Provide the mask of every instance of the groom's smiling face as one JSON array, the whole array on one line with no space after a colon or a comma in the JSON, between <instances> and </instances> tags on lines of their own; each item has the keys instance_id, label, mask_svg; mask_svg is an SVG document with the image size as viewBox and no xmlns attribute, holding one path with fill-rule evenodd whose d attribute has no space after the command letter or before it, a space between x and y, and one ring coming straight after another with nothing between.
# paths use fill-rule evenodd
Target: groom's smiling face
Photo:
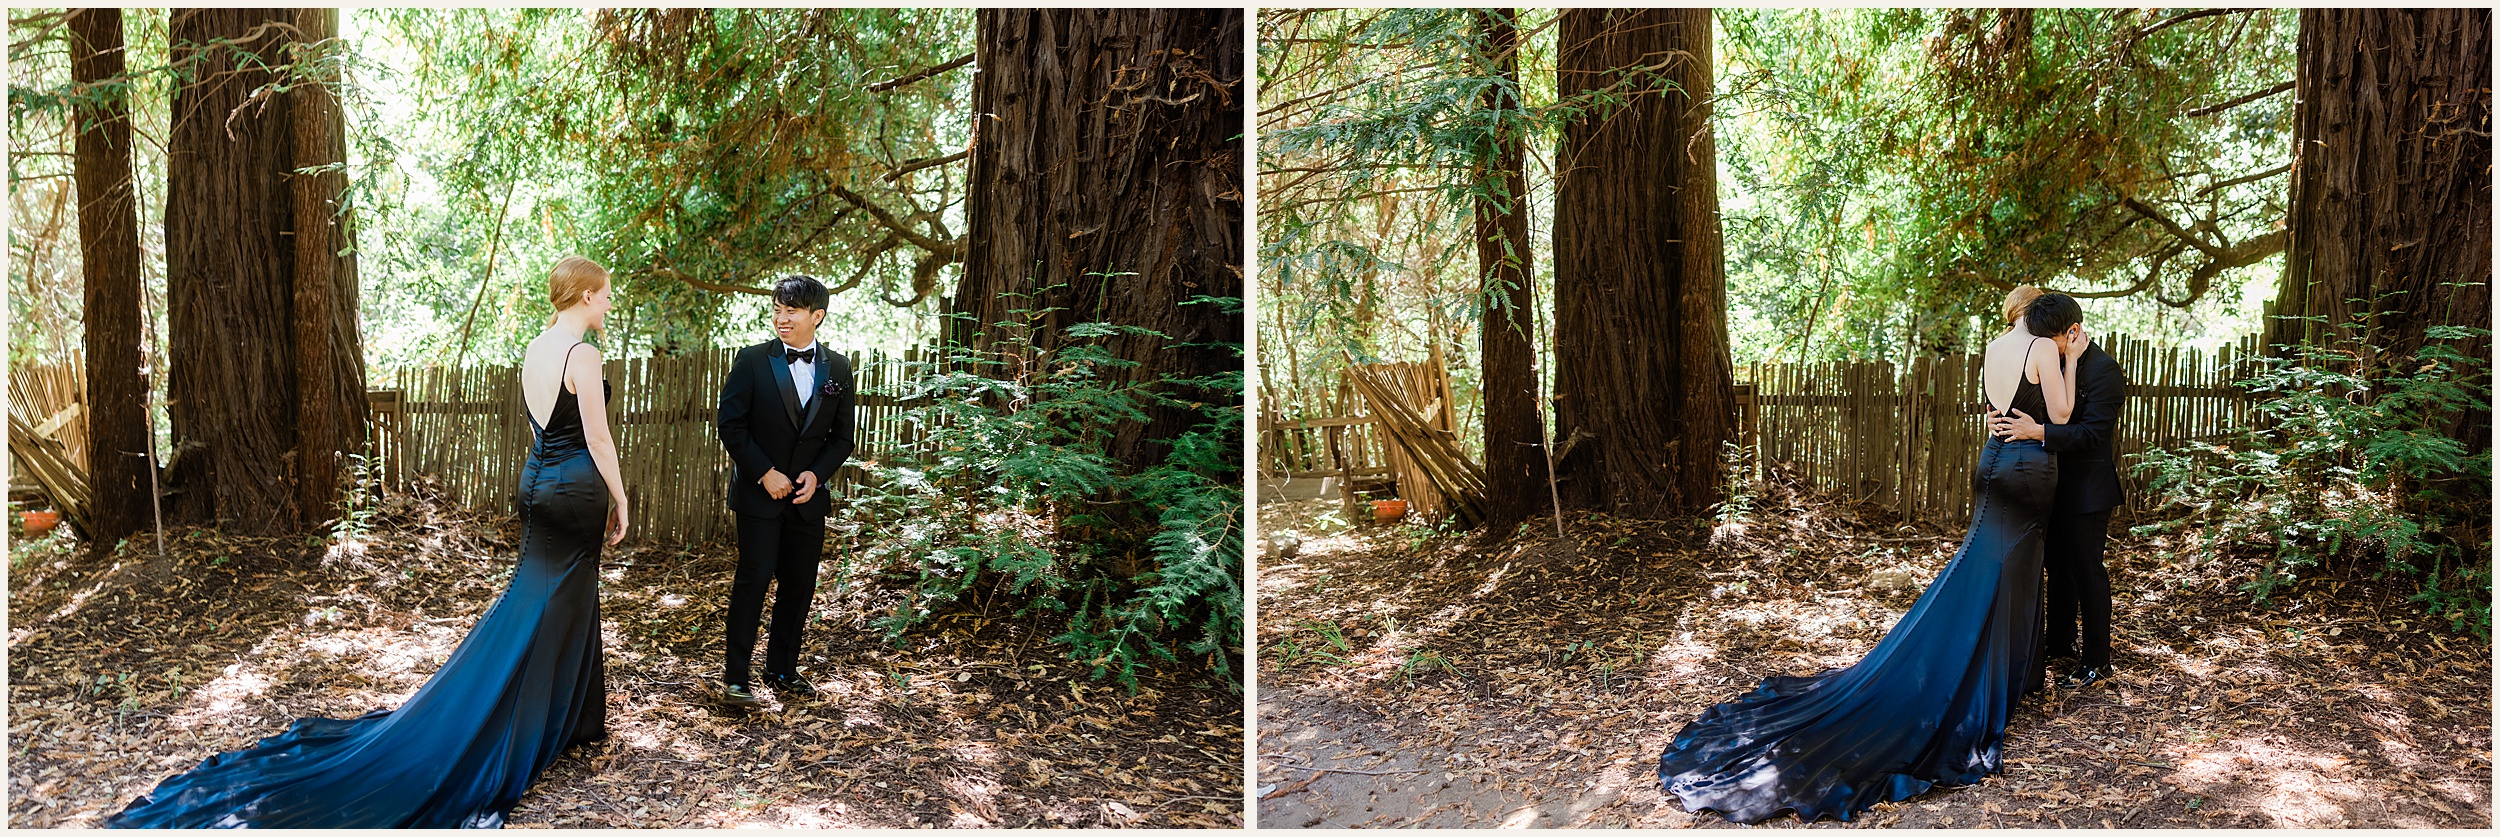
<instances>
[{"instance_id":1,"label":"groom's smiling face","mask_svg":"<svg viewBox=\"0 0 2500 837\"><path fill-rule=\"evenodd\" d=\"M785 344L794 348L807 346L814 341L816 330L826 316L826 310L802 308L776 302L773 311L773 322L776 333Z\"/></svg>"}]
</instances>

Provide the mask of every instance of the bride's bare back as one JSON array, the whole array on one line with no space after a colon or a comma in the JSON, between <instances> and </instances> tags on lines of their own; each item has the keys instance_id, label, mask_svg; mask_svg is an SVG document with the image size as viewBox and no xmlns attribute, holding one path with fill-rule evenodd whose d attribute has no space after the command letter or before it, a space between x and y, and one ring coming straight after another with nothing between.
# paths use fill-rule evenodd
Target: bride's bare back
<instances>
[{"instance_id":1,"label":"bride's bare back","mask_svg":"<svg viewBox=\"0 0 2500 837\"><path fill-rule=\"evenodd\" d=\"M2027 354L2040 352L2032 343L2041 339L2020 328L2014 328L1994 339L1984 348L1982 380L1985 397L1993 409L2003 412L2010 406L2021 382L2028 380L2036 383L2040 381L2037 371L2027 362ZM2053 357L2056 351L2053 342L2047 352Z\"/></svg>"},{"instance_id":2,"label":"bride's bare back","mask_svg":"<svg viewBox=\"0 0 2500 837\"><path fill-rule=\"evenodd\" d=\"M552 413L560 396L559 387L565 391L579 391L566 377L571 349L582 342L576 337L560 334L552 329L540 334L525 349L521 372L521 385L526 409L542 428L553 419Z\"/></svg>"}]
</instances>

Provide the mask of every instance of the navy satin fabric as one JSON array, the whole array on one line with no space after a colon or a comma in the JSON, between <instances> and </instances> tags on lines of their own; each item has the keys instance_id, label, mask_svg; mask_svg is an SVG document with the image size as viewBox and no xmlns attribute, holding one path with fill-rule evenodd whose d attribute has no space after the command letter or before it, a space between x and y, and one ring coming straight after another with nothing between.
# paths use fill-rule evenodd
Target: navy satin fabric
<instances>
[{"instance_id":1,"label":"navy satin fabric","mask_svg":"<svg viewBox=\"0 0 2500 837\"><path fill-rule=\"evenodd\" d=\"M172 777L104 823L109 827L499 827L534 779L569 745L604 738L604 675L598 606L598 561L608 506L605 486L582 439L578 399L561 392L549 426L540 431L521 479L521 555L508 589L425 685L397 710L378 710L351 720L307 718L247 749L214 755L189 772Z\"/></svg>"},{"instance_id":2,"label":"navy satin fabric","mask_svg":"<svg viewBox=\"0 0 2500 837\"><path fill-rule=\"evenodd\" d=\"M2040 687L2042 546L2046 518L2056 483L2056 458L2035 441L2005 442L1991 438L1980 456L1972 524L1959 552L1889 633L1858 664L1813 676L1773 676L1739 700L1710 707L1681 731L1660 758L1659 780L1689 811L1715 810L1732 820L1752 824L1790 810L1808 824L1826 815L1845 821L1879 802L1902 800L1935 787L1965 786L2001 769L2002 740L2014 702Z\"/></svg>"}]
</instances>

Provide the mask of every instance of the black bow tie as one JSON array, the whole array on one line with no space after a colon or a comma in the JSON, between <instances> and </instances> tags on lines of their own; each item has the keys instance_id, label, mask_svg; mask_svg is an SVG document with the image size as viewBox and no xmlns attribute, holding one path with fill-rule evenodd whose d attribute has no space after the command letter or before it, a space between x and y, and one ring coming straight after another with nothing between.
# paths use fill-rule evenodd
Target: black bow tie
<instances>
[{"instance_id":1,"label":"black bow tie","mask_svg":"<svg viewBox=\"0 0 2500 837\"><path fill-rule=\"evenodd\" d=\"M809 362L813 364L817 350L812 347L804 350L785 350L785 356L789 362Z\"/></svg>"}]
</instances>

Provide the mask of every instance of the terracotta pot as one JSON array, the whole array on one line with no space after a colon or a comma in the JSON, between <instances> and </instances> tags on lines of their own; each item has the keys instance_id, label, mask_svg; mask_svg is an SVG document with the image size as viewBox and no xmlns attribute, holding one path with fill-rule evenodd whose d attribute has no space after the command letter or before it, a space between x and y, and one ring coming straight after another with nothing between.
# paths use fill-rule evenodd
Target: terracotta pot
<instances>
[{"instance_id":1,"label":"terracotta pot","mask_svg":"<svg viewBox=\"0 0 2500 837\"><path fill-rule=\"evenodd\" d=\"M1371 502L1376 523L1388 523L1402 519L1408 511L1408 502L1404 500L1377 500Z\"/></svg>"},{"instance_id":2,"label":"terracotta pot","mask_svg":"<svg viewBox=\"0 0 2500 837\"><path fill-rule=\"evenodd\" d=\"M60 516L58 511L46 510L44 511L27 511L21 512L22 529L27 537L39 537L46 534L58 524Z\"/></svg>"}]
</instances>

